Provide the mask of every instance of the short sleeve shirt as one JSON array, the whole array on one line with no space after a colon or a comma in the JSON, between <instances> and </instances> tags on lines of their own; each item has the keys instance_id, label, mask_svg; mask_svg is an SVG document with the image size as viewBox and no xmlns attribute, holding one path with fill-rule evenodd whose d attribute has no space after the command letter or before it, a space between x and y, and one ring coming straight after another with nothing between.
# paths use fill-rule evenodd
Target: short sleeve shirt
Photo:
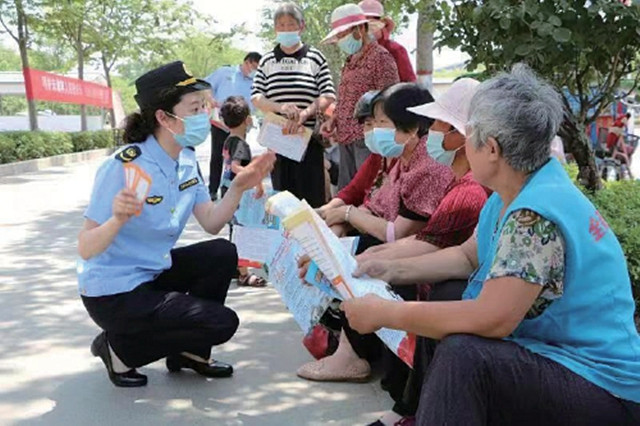
<instances>
[{"instance_id":1,"label":"short sleeve shirt","mask_svg":"<svg viewBox=\"0 0 640 426\"><path fill-rule=\"evenodd\" d=\"M365 201L364 206L377 216L389 221L395 221L399 215L411 220L417 220L427 222L455 181L455 176L450 168L439 163L428 156L425 145L425 137L416 146L408 162L397 161L385 177L381 186L377 190L375 183Z\"/></svg>"},{"instance_id":2,"label":"short sleeve shirt","mask_svg":"<svg viewBox=\"0 0 640 426\"><path fill-rule=\"evenodd\" d=\"M497 251L490 270L487 279L494 279L504 277L514 277L519 278L529 283L542 287L542 291L527 314L525 318L530 319L537 317L557 299L563 296L565 243L561 232L554 223L532 211L524 209L515 211L507 218L499 238Z\"/></svg>"},{"instance_id":3,"label":"short sleeve shirt","mask_svg":"<svg viewBox=\"0 0 640 426\"><path fill-rule=\"evenodd\" d=\"M196 204L211 202L208 190L199 171L194 150L183 148L177 161L171 158L151 135L145 142L127 146L103 163L97 172L89 204L84 214L86 218L103 225L112 215L113 198L125 187L125 164L130 163L140 167L151 179L151 185L139 216L133 216L121 229L105 251L85 261L80 259L77 266L79 292L84 296L94 297L128 292L145 282L151 281L163 271L171 267L171 251L183 230Z\"/></svg>"},{"instance_id":4,"label":"short sleeve shirt","mask_svg":"<svg viewBox=\"0 0 640 426\"><path fill-rule=\"evenodd\" d=\"M416 234L417 239L434 245L440 248L444 248L464 243L473 233L477 225L480 213L488 197L487 191L478 183L474 179L470 170L456 182L440 203L424 228Z\"/></svg>"},{"instance_id":5,"label":"short sleeve shirt","mask_svg":"<svg viewBox=\"0 0 640 426\"><path fill-rule=\"evenodd\" d=\"M324 55L318 50L313 47L305 45L292 54L285 53L278 44L271 52L264 55L257 70L252 92L252 96L262 95L273 102L294 104L300 109L305 109L321 96L335 99L335 91L329 67ZM315 126L316 119L313 115L304 123L306 127L311 128Z\"/></svg>"},{"instance_id":6,"label":"short sleeve shirt","mask_svg":"<svg viewBox=\"0 0 640 426\"><path fill-rule=\"evenodd\" d=\"M217 102L221 104L230 96L243 96L252 111L254 107L251 101L251 91L253 82L252 78L245 75L237 64L236 66L229 66L221 67L204 79L211 84L212 95Z\"/></svg>"},{"instance_id":7,"label":"short sleeve shirt","mask_svg":"<svg viewBox=\"0 0 640 426\"><path fill-rule=\"evenodd\" d=\"M235 174L232 170L232 162L237 161L241 166L245 166L249 164L251 160L251 152L249 144L247 142L236 136L229 136L225 141L223 147L223 161L224 165L223 176L221 185L228 188L235 177Z\"/></svg>"}]
</instances>

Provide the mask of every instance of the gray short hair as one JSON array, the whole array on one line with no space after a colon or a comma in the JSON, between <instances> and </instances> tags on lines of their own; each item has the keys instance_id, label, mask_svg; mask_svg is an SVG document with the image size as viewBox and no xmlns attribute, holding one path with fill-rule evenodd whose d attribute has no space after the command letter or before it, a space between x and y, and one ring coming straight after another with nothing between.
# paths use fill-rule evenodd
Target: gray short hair
<instances>
[{"instance_id":1,"label":"gray short hair","mask_svg":"<svg viewBox=\"0 0 640 426\"><path fill-rule=\"evenodd\" d=\"M501 147L501 154L509 165L517 171L532 172L544 165L550 157L550 143L557 133L563 118L563 105L560 95L551 85L540 78L525 64L516 64L509 73L502 73L482 83L478 88L471 102L468 125L472 128L471 140L477 148L483 146L489 137L494 137Z\"/></svg>"},{"instance_id":2,"label":"gray short hair","mask_svg":"<svg viewBox=\"0 0 640 426\"><path fill-rule=\"evenodd\" d=\"M300 26L304 25L304 19L302 11L299 6L294 3L286 3L279 6L276 10L274 14L274 25L280 17L287 15L291 17L297 21Z\"/></svg>"}]
</instances>

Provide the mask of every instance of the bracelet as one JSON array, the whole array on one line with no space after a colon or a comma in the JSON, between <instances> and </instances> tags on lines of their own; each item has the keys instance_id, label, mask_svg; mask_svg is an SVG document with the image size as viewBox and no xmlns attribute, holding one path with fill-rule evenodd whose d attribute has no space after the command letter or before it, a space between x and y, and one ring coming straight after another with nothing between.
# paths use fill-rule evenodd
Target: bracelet
<instances>
[{"instance_id":1,"label":"bracelet","mask_svg":"<svg viewBox=\"0 0 640 426\"><path fill-rule=\"evenodd\" d=\"M350 216L350 212L353 206L351 205L349 205L346 209L345 213L344 220L346 223L349 223Z\"/></svg>"},{"instance_id":2,"label":"bracelet","mask_svg":"<svg viewBox=\"0 0 640 426\"><path fill-rule=\"evenodd\" d=\"M395 224L392 222L387 222L386 233L386 241L387 243L391 243L395 241Z\"/></svg>"}]
</instances>

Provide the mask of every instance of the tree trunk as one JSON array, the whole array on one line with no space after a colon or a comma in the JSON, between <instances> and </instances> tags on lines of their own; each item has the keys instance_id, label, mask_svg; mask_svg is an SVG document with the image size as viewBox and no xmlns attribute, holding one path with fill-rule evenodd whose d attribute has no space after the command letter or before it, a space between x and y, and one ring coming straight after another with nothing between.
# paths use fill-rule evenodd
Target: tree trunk
<instances>
[{"instance_id":1,"label":"tree trunk","mask_svg":"<svg viewBox=\"0 0 640 426\"><path fill-rule=\"evenodd\" d=\"M589 141L587 138L584 127L581 123L578 123L574 116L565 105L564 120L559 130L559 135L563 140L566 151L572 154L579 168L578 181L590 191L595 191L601 189L602 184L595 161L595 157Z\"/></svg>"},{"instance_id":2,"label":"tree trunk","mask_svg":"<svg viewBox=\"0 0 640 426\"><path fill-rule=\"evenodd\" d=\"M84 50L82 47L81 29L78 38L76 47L78 58L78 78L84 82ZM86 108L85 104L80 105L81 127L81 131L87 131L88 128L87 123Z\"/></svg>"},{"instance_id":3,"label":"tree trunk","mask_svg":"<svg viewBox=\"0 0 640 426\"><path fill-rule=\"evenodd\" d=\"M21 59L23 70L29 69L29 61L27 48L28 42L28 33L26 15L24 11L23 5L21 0L16 0L16 6L18 26L18 42ZM34 131L38 130L37 113L35 100L31 99L27 99L30 130ZM25 78L25 86L30 84L27 78Z\"/></svg>"},{"instance_id":4,"label":"tree trunk","mask_svg":"<svg viewBox=\"0 0 640 426\"><path fill-rule=\"evenodd\" d=\"M423 0L420 5L418 10L417 33L417 56L416 61L418 82L425 87L431 92L433 89L433 83L432 79L433 73L433 48L434 40L433 33L435 25L430 12L435 5L433 0Z\"/></svg>"},{"instance_id":5,"label":"tree trunk","mask_svg":"<svg viewBox=\"0 0 640 426\"><path fill-rule=\"evenodd\" d=\"M112 83L110 73L110 68L107 64L106 60L104 56L101 57L101 58L103 66L103 70L105 74L105 78L107 82L108 87L113 90L112 87ZM112 104L112 108L110 108L108 112L110 118L111 128L114 129L116 128L115 115L115 111Z\"/></svg>"}]
</instances>

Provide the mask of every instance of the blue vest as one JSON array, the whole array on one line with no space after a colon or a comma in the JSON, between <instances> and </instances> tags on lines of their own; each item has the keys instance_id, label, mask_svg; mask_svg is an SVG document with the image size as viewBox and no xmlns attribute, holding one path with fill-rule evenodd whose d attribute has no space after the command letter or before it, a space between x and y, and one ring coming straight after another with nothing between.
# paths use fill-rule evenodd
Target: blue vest
<instances>
[{"instance_id":1,"label":"blue vest","mask_svg":"<svg viewBox=\"0 0 640 426\"><path fill-rule=\"evenodd\" d=\"M506 219L514 211L522 209L532 210L555 224L563 235L565 242L564 294L551 303L541 315L533 319L524 319L508 338L533 352L554 360L593 383L622 399L640 402L640 338L633 322L634 304L629 276L623 251L614 234L591 203L570 180L563 168L557 160L551 159L546 165L534 173L500 220L500 212L503 207L502 199L494 192L480 214L477 238L479 268L471 278L463 298L472 300L478 296L495 257L499 238Z\"/></svg>"}]
</instances>

